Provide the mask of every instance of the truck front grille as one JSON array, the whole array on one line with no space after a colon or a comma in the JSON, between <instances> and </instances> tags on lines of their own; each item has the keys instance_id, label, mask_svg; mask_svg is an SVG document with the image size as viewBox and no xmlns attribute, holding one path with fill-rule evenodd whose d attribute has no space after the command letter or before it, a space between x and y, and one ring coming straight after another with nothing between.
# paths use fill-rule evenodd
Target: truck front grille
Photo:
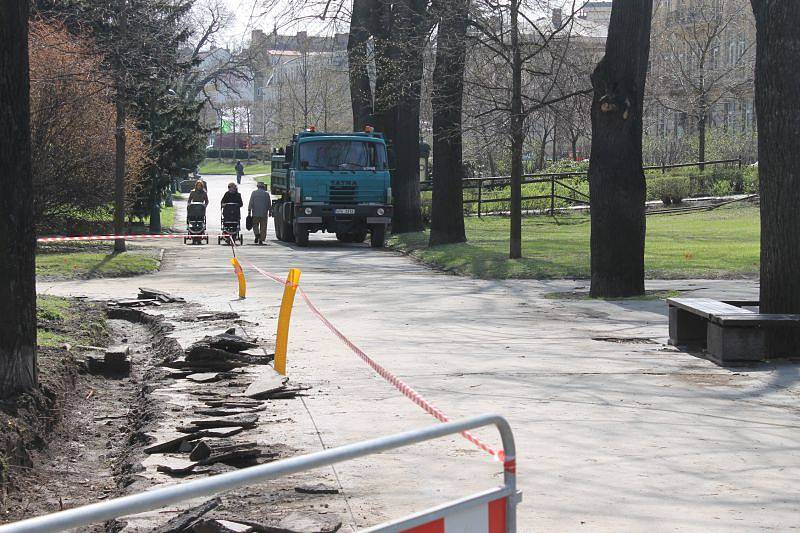
<instances>
[{"instance_id":1,"label":"truck front grille","mask_svg":"<svg viewBox=\"0 0 800 533\"><path fill-rule=\"evenodd\" d=\"M331 185L329 190L331 203L336 204L353 204L357 203L357 197L358 193L356 185Z\"/></svg>"}]
</instances>

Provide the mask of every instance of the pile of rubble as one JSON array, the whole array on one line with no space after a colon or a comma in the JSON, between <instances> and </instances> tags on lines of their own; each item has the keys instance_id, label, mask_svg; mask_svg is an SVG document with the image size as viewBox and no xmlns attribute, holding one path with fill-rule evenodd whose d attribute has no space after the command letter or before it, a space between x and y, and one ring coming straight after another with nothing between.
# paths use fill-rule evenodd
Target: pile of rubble
<instances>
[{"instance_id":1,"label":"pile of rubble","mask_svg":"<svg viewBox=\"0 0 800 533\"><path fill-rule=\"evenodd\" d=\"M149 454L189 454L182 457L166 457L157 467L158 471L174 476L218 472L227 470L219 464L237 468L257 464L276 458L278 454L260 449L257 442L250 440L231 441L232 437L257 426L260 412L266 409L265 400L292 399L308 388L289 384L288 378L280 376L268 367L259 373L259 377L247 383L239 380L248 376L240 369L253 365L267 365L275 356L266 352L255 339L247 338L239 328L230 328L225 333L205 337L185 350L184 356L173 361L165 361L163 365L174 370L168 376L210 386L189 392L200 404L192 408L192 413L198 418L189 420L174 429L182 435L149 447L144 451Z\"/></svg>"},{"instance_id":2,"label":"pile of rubble","mask_svg":"<svg viewBox=\"0 0 800 533\"><path fill-rule=\"evenodd\" d=\"M185 303L185 299L180 297L173 296L166 292L154 289L144 288L139 288L139 293L136 299L116 300L109 301L108 304L111 307L122 307L127 308L153 306L159 306L165 303Z\"/></svg>"}]
</instances>

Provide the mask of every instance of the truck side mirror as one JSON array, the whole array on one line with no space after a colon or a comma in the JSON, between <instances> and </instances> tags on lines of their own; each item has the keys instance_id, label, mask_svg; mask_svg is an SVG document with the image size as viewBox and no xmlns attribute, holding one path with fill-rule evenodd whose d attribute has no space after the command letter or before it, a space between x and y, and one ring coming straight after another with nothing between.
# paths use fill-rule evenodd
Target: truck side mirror
<instances>
[{"instance_id":1,"label":"truck side mirror","mask_svg":"<svg viewBox=\"0 0 800 533\"><path fill-rule=\"evenodd\" d=\"M285 160L286 168L291 168L291 167L293 160L293 147L290 145L286 147L285 152Z\"/></svg>"}]
</instances>

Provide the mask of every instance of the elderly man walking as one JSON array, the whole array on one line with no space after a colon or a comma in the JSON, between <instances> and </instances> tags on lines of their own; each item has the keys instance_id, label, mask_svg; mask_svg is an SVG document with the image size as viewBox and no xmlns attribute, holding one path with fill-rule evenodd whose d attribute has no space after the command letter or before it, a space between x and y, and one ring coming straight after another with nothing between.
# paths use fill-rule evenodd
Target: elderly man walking
<instances>
[{"instance_id":1,"label":"elderly man walking","mask_svg":"<svg viewBox=\"0 0 800 533\"><path fill-rule=\"evenodd\" d=\"M255 235L255 244L263 244L266 238L268 219L271 209L271 198L267 191L264 183L258 181L257 189L252 192L249 200L248 213L252 218L252 229Z\"/></svg>"}]
</instances>

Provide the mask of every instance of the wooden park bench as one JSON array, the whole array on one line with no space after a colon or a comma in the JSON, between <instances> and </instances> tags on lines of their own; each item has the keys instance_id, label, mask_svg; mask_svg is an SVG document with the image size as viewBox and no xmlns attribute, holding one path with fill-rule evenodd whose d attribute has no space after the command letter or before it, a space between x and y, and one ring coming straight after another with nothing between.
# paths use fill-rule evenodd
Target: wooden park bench
<instances>
[{"instance_id":1,"label":"wooden park bench","mask_svg":"<svg viewBox=\"0 0 800 533\"><path fill-rule=\"evenodd\" d=\"M793 327L800 327L800 314L763 314L746 309L743 307L759 307L759 301L719 301L707 298L668 298L667 302L669 309L669 344L674 345L690 345L704 347L712 360L720 364L764 361L766 353L765 330L770 328Z\"/></svg>"}]
</instances>

